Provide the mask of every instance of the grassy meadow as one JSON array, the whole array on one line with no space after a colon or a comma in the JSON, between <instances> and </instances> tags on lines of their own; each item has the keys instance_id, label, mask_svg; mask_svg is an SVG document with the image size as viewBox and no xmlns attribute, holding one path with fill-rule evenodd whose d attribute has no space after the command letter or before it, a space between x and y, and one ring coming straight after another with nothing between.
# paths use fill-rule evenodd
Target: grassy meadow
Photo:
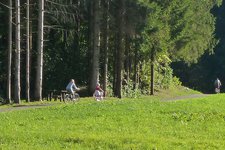
<instances>
[{"instance_id":1,"label":"grassy meadow","mask_svg":"<svg viewBox=\"0 0 225 150\"><path fill-rule=\"evenodd\" d=\"M0 112L0 150L11 149L30 149L34 150L39 149L55 150L60 149L92 150L100 149L104 150L109 149L137 150L166 149L204 149L225 149L225 94L219 94L217 95L212 95L201 98L161 102L158 96L152 97L146 97L135 99L124 99L120 100L111 98L101 102L97 102L89 98L84 98L78 103L61 104L35 109L17 110L9 112Z\"/></svg>"}]
</instances>

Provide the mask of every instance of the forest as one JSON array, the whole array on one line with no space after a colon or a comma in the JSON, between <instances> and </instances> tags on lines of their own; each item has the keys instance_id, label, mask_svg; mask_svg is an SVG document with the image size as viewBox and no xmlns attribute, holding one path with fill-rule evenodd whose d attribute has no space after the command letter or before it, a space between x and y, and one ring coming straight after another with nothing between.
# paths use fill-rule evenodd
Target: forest
<instances>
[{"instance_id":1,"label":"forest","mask_svg":"<svg viewBox=\"0 0 225 150\"><path fill-rule=\"evenodd\" d=\"M41 0L37 1L33 0L0 0L0 96L6 99L8 103L14 102L19 104L22 98L28 101L39 101L46 97L49 90L61 90L65 88L70 79L75 79L77 85L81 87L80 96L91 96L98 81L108 96L120 97L135 97L141 94L147 94L154 95L154 92L163 89L167 89L178 85L182 85L207 93L213 93L213 82L218 77L225 85L225 28L225 1L221 0L144 0Z\"/></svg>"}]
</instances>

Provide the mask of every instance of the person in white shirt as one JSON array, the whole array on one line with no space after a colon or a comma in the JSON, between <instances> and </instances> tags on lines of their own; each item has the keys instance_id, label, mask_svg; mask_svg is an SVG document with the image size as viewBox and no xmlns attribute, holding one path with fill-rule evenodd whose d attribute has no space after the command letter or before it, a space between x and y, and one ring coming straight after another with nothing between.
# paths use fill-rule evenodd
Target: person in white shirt
<instances>
[{"instance_id":1,"label":"person in white shirt","mask_svg":"<svg viewBox=\"0 0 225 150\"><path fill-rule=\"evenodd\" d=\"M215 91L216 93L220 93L220 89L222 85L220 80L217 78L214 83L215 89Z\"/></svg>"},{"instance_id":2,"label":"person in white shirt","mask_svg":"<svg viewBox=\"0 0 225 150\"><path fill-rule=\"evenodd\" d=\"M66 87L66 90L70 93L74 94L76 92L74 91L78 91L81 89L77 87L75 83L75 81L76 80L72 79L71 80Z\"/></svg>"}]
</instances>

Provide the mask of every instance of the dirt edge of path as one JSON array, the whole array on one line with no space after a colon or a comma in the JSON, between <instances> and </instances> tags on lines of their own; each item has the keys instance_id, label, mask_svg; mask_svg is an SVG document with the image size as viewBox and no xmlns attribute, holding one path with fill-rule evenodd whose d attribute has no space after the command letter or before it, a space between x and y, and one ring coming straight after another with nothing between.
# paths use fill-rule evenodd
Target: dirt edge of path
<instances>
[{"instance_id":1,"label":"dirt edge of path","mask_svg":"<svg viewBox=\"0 0 225 150\"><path fill-rule=\"evenodd\" d=\"M37 108L41 108L55 105L57 104L38 104L36 105L16 105L11 107L1 108L0 109L0 113L3 112L8 112L18 110L33 109Z\"/></svg>"},{"instance_id":2,"label":"dirt edge of path","mask_svg":"<svg viewBox=\"0 0 225 150\"><path fill-rule=\"evenodd\" d=\"M167 101L173 101L184 100L197 98L201 98L206 97L212 95L210 94L190 94L192 95L187 95L179 96L171 98L163 98L160 100L164 102Z\"/></svg>"}]
</instances>

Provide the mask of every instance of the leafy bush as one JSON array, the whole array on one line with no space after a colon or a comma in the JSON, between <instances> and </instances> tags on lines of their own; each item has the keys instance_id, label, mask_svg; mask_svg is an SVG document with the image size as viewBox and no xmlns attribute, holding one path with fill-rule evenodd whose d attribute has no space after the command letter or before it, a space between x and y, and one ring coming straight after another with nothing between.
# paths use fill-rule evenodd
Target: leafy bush
<instances>
[{"instance_id":1,"label":"leafy bush","mask_svg":"<svg viewBox=\"0 0 225 150\"><path fill-rule=\"evenodd\" d=\"M167 89L175 85L181 85L181 83L177 77L173 77L173 71L170 65L171 60L166 55L162 55L160 56L159 56L154 64L154 75L155 73L154 79L154 83L155 87L153 87L157 90L162 89ZM151 73L150 69L151 63L150 61L143 61L140 63L141 69L140 74L141 88L145 90L143 91L149 91L150 85Z\"/></svg>"},{"instance_id":2,"label":"leafy bush","mask_svg":"<svg viewBox=\"0 0 225 150\"><path fill-rule=\"evenodd\" d=\"M133 98L137 98L141 96L141 94L142 94L140 89L136 88L134 90L133 85L133 84L132 80L128 80L130 81L125 81L126 84L123 86L122 93L124 97Z\"/></svg>"},{"instance_id":3,"label":"leafy bush","mask_svg":"<svg viewBox=\"0 0 225 150\"><path fill-rule=\"evenodd\" d=\"M5 101L0 95L0 103L5 103Z\"/></svg>"},{"instance_id":4,"label":"leafy bush","mask_svg":"<svg viewBox=\"0 0 225 150\"><path fill-rule=\"evenodd\" d=\"M106 95L109 97L112 97L113 95L113 86L111 82L108 82L107 90L106 93L107 91Z\"/></svg>"},{"instance_id":5,"label":"leafy bush","mask_svg":"<svg viewBox=\"0 0 225 150\"><path fill-rule=\"evenodd\" d=\"M180 78L177 78L175 75L172 79L172 86L177 87L177 86L181 86L182 82L178 79Z\"/></svg>"}]
</instances>

